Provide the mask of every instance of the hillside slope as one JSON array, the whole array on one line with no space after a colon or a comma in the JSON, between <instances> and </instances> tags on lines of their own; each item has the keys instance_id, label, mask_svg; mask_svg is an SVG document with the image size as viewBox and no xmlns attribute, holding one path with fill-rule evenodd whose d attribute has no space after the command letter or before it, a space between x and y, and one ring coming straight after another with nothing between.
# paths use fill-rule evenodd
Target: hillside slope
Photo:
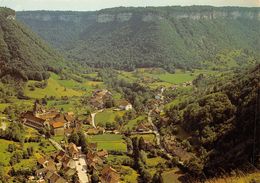
<instances>
[{"instance_id":1,"label":"hillside slope","mask_svg":"<svg viewBox=\"0 0 260 183\"><path fill-rule=\"evenodd\" d=\"M14 11L10 9L4 8L0 8L0 73L0 77L2 80L9 77L25 80L31 79L34 80L41 80L45 79L49 77L48 71L58 72L62 64L62 59L57 53L52 50L32 32L22 24L16 21L16 16Z\"/></svg>"},{"instance_id":2,"label":"hillside slope","mask_svg":"<svg viewBox=\"0 0 260 183\"><path fill-rule=\"evenodd\" d=\"M242 56L245 60L255 60L255 57L259 57L258 49L260 46L260 8L237 8L225 7L221 8L198 6L193 7L127 8L117 8L107 9L95 12L50 12L46 11L24 12L18 12L18 19L29 25L32 29L57 48L63 50L69 58L94 67L101 67L110 66L115 68L131 70L137 67L163 67L169 71L173 71L173 67L184 68L205 67L209 65L221 65L223 62L218 54L225 55L230 51L236 50L240 50L241 54L235 56L235 65L241 65L240 61ZM227 63L225 66L235 66Z\"/></svg>"},{"instance_id":3,"label":"hillside slope","mask_svg":"<svg viewBox=\"0 0 260 183\"><path fill-rule=\"evenodd\" d=\"M226 170L240 168L246 165L252 168L252 164L256 167L260 168L260 140L259 136L260 130L260 70L260 64L252 70L238 74L230 79L225 79L220 82L216 82L208 92L197 96L193 93L193 99L175 106L168 110L167 115L170 119L170 123L160 128L168 130L169 134L175 134L173 129L179 124L189 135L187 140L191 145L189 150L196 154L197 160L193 160L191 164L188 163L188 169L197 173L201 171L209 175L215 175Z\"/></svg>"}]
</instances>

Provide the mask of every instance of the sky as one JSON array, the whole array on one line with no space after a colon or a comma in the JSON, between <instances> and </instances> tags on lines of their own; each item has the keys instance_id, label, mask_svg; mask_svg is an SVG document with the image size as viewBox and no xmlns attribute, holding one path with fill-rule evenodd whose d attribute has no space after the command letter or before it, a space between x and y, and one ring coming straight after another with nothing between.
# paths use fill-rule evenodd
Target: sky
<instances>
[{"instance_id":1,"label":"sky","mask_svg":"<svg viewBox=\"0 0 260 183\"><path fill-rule=\"evenodd\" d=\"M179 5L183 6L192 5L201 5L224 6L243 6L256 7L260 7L260 0L0 0L0 6L4 6L17 10L15 11L28 10L66 10L89 11L98 10L106 8L122 6L132 6L136 7L141 6L170 6Z\"/></svg>"}]
</instances>

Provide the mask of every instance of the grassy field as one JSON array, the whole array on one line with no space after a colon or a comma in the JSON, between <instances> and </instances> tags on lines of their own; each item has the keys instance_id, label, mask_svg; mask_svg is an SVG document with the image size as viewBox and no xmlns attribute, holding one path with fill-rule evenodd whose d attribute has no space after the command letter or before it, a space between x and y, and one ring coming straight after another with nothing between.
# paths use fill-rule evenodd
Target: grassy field
<instances>
[{"instance_id":1,"label":"grassy field","mask_svg":"<svg viewBox=\"0 0 260 183\"><path fill-rule=\"evenodd\" d=\"M194 70L193 72L189 71L183 71L178 69L177 68L176 73L173 74L169 73L162 69L158 68L140 68L135 71L131 72L119 71L119 77L120 79L124 79L129 82L133 82L136 81L141 78L145 78L150 79L148 78L155 80L155 81L148 83L148 85L151 89L155 89L161 86L168 87L172 86L174 84L182 84L180 83L188 82L193 80L200 74L210 75L214 75L218 73L218 72L211 70ZM147 83L141 83L139 84L144 84L147 86Z\"/></svg>"},{"instance_id":2,"label":"grassy field","mask_svg":"<svg viewBox=\"0 0 260 183\"><path fill-rule=\"evenodd\" d=\"M32 128L24 126L25 132L25 137L29 138L30 137L35 137L39 135L40 135L38 131Z\"/></svg>"},{"instance_id":3,"label":"grassy field","mask_svg":"<svg viewBox=\"0 0 260 183\"><path fill-rule=\"evenodd\" d=\"M137 179L139 175L136 171L137 170L135 170L128 166L121 166L122 170L121 168L121 172L126 173L128 174L123 174L121 173L123 181L121 182L128 183L134 183L138 182Z\"/></svg>"},{"instance_id":4,"label":"grassy field","mask_svg":"<svg viewBox=\"0 0 260 183\"><path fill-rule=\"evenodd\" d=\"M210 70L196 70L193 72L186 71L186 72L180 70L176 70L176 73L174 74L166 73L156 74L150 75L155 77L159 79L163 82L166 82L172 84L179 84L190 81L194 80L199 74L203 74L207 75L216 74L217 72Z\"/></svg>"},{"instance_id":5,"label":"grassy field","mask_svg":"<svg viewBox=\"0 0 260 183\"><path fill-rule=\"evenodd\" d=\"M166 161L166 160L160 157L156 157L154 158L147 158L146 163L148 167L154 167L158 165L160 163L164 164Z\"/></svg>"},{"instance_id":6,"label":"grassy field","mask_svg":"<svg viewBox=\"0 0 260 183\"><path fill-rule=\"evenodd\" d=\"M64 140L64 136L62 135L60 136L53 136L52 139L59 143Z\"/></svg>"},{"instance_id":7,"label":"grassy field","mask_svg":"<svg viewBox=\"0 0 260 183\"><path fill-rule=\"evenodd\" d=\"M109 154L108 158L107 159L108 163L111 164L122 164L124 160L131 158L126 155L115 155Z\"/></svg>"},{"instance_id":8,"label":"grassy field","mask_svg":"<svg viewBox=\"0 0 260 183\"><path fill-rule=\"evenodd\" d=\"M89 142L98 143L98 150L103 149L116 151L125 152L127 151L127 147L125 142L121 135L113 134L104 134L102 135L88 136L87 139Z\"/></svg>"},{"instance_id":9,"label":"grassy field","mask_svg":"<svg viewBox=\"0 0 260 183\"><path fill-rule=\"evenodd\" d=\"M31 92L28 86L29 85L31 85L35 83L35 81L28 81L26 86L25 89L25 95L30 97L33 98L42 98L47 95L48 96L54 96L58 98L62 96L67 96L69 97L87 95L91 95L92 91L98 88L104 88L104 83L100 82L85 80L81 83L71 79L67 80L61 80L59 76L53 73L51 73L51 77L48 79L48 83L47 87L43 89L39 88L35 88L35 90ZM93 73L93 77L95 77L95 73Z\"/></svg>"},{"instance_id":10,"label":"grassy field","mask_svg":"<svg viewBox=\"0 0 260 183\"><path fill-rule=\"evenodd\" d=\"M40 146L40 143L35 142L25 143L24 142L24 147L25 149L29 147L33 147L34 151L34 153L41 153L41 152L45 154L48 154L53 152L56 151L55 147L47 140L46 139L42 139L41 143L42 142L43 142L47 145L44 147Z\"/></svg>"},{"instance_id":11,"label":"grassy field","mask_svg":"<svg viewBox=\"0 0 260 183\"><path fill-rule=\"evenodd\" d=\"M163 172L162 175L163 183L180 183L182 182L178 179L182 176L183 176L183 173L177 168L174 169L169 171L167 171Z\"/></svg>"},{"instance_id":12,"label":"grassy field","mask_svg":"<svg viewBox=\"0 0 260 183\"><path fill-rule=\"evenodd\" d=\"M10 159L12 155L12 153L10 153L7 151L9 143L10 144L16 144L17 146L17 147L21 148L20 144L12 141L1 139L0 140L1 147L0 150L0 162L2 163L6 166L10 165L9 164ZM45 142L46 146L47 147L42 147L38 144L40 143L29 142L31 143L24 143L23 149L25 149L29 147L33 147L34 151L34 153L42 152L47 154L55 151L55 149L50 143L48 140L42 139L42 142ZM24 164L20 163L21 164L16 166L21 166ZM25 160L24 163L28 163L29 162ZM33 157L29 159L34 159L34 157Z\"/></svg>"},{"instance_id":13,"label":"grassy field","mask_svg":"<svg viewBox=\"0 0 260 183\"><path fill-rule=\"evenodd\" d=\"M33 169L36 165L37 167L37 160L34 158L30 158L32 159L25 159L21 160L21 162L14 165L13 167L15 170L24 169Z\"/></svg>"},{"instance_id":14,"label":"grassy field","mask_svg":"<svg viewBox=\"0 0 260 183\"><path fill-rule=\"evenodd\" d=\"M0 162L4 164L5 166L9 164L9 160L10 160L12 154L8 152L7 153L8 145L10 144L14 144L14 142L2 139L0 139L1 148L0 149Z\"/></svg>"},{"instance_id":15,"label":"grassy field","mask_svg":"<svg viewBox=\"0 0 260 183\"><path fill-rule=\"evenodd\" d=\"M5 108L9 106L11 104L7 104L4 103L0 104L0 112L3 112Z\"/></svg>"},{"instance_id":16,"label":"grassy field","mask_svg":"<svg viewBox=\"0 0 260 183\"><path fill-rule=\"evenodd\" d=\"M140 120L141 121L145 119L147 117L145 116L140 116L135 119L129 121L124 127L124 129L129 129L127 128L132 129L136 126L137 126L137 122Z\"/></svg>"},{"instance_id":17,"label":"grassy field","mask_svg":"<svg viewBox=\"0 0 260 183\"><path fill-rule=\"evenodd\" d=\"M139 135L133 135L130 137L139 137L137 138L143 137L145 141L152 142L150 143L155 143L155 135L151 134L141 134L143 135L137 134Z\"/></svg>"},{"instance_id":18,"label":"grassy field","mask_svg":"<svg viewBox=\"0 0 260 183\"><path fill-rule=\"evenodd\" d=\"M108 122L113 123L115 123L115 118L117 115L122 116L124 116L122 115L126 112L124 111L114 111L111 109L107 109L102 112L98 113L95 117L95 121L96 125L104 125Z\"/></svg>"},{"instance_id":19,"label":"grassy field","mask_svg":"<svg viewBox=\"0 0 260 183\"><path fill-rule=\"evenodd\" d=\"M77 91L73 89L64 87L64 86L59 83L62 82L66 82L62 80L62 81L57 80L51 76L48 80L48 84L46 88L43 89L37 88L36 87L34 91L30 91L28 85L35 83L35 81L28 81L27 85L25 89L25 95L32 98L43 98L46 96L53 96L57 97L66 96L70 97L75 96L81 96L85 93L82 91Z\"/></svg>"},{"instance_id":20,"label":"grassy field","mask_svg":"<svg viewBox=\"0 0 260 183\"><path fill-rule=\"evenodd\" d=\"M162 74L158 75L158 78L162 81L173 84L178 84L183 83L188 81L192 81L196 76L194 74L181 72L176 72L175 74L165 73L167 74Z\"/></svg>"}]
</instances>

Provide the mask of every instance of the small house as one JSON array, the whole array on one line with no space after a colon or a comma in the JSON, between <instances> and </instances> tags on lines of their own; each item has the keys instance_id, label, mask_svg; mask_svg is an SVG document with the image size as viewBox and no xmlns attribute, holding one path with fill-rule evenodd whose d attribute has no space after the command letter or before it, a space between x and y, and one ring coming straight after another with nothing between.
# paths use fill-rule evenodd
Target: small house
<instances>
[{"instance_id":1,"label":"small house","mask_svg":"<svg viewBox=\"0 0 260 183\"><path fill-rule=\"evenodd\" d=\"M107 158L108 156L108 151L103 149L102 150L97 152L97 156L103 159L103 158Z\"/></svg>"},{"instance_id":2,"label":"small house","mask_svg":"<svg viewBox=\"0 0 260 183\"><path fill-rule=\"evenodd\" d=\"M100 177L101 183L119 183L120 179L120 176L115 169L114 169L110 166L106 166L101 172L101 179Z\"/></svg>"},{"instance_id":3,"label":"small house","mask_svg":"<svg viewBox=\"0 0 260 183\"><path fill-rule=\"evenodd\" d=\"M57 121L59 122L50 122L51 132L53 135L64 135L64 129L65 123L63 122Z\"/></svg>"},{"instance_id":4,"label":"small house","mask_svg":"<svg viewBox=\"0 0 260 183\"><path fill-rule=\"evenodd\" d=\"M77 147L74 143L70 143L67 148L67 149L69 156L75 160L77 160L79 157L80 153Z\"/></svg>"},{"instance_id":5,"label":"small house","mask_svg":"<svg viewBox=\"0 0 260 183\"><path fill-rule=\"evenodd\" d=\"M128 101L124 100L120 100L119 102L118 100L118 108L122 110L127 110L125 111L129 110L132 110L133 109L132 104L131 105Z\"/></svg>"}]
</instances>

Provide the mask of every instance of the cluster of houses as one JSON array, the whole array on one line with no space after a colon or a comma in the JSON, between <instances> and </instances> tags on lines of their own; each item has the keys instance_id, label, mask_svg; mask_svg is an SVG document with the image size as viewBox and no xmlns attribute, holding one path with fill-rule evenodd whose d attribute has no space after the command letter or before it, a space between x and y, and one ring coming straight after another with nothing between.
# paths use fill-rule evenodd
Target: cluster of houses
<instances>
[{"instance_id":1,"label":"cluster of houses","mask_svg":"<svg viewBox=\"0 0 260 183\"><path fill-rule=\"evenodd\" d=\"M80 164L78 160L81 154L81 148L78 148L75 144L71 143L66 146L64 151L62 150L49 156L39 157L37 161L39 168L36 172L37 179L38 179L37 183L46 183L44 182L53 183L66 183L75 181L75 177L77 177L76 180L80 180L77 168ZM88 152L85 157L86 167L84 167L84 173L92 173L96 173L100 175L100 179L101 183L119 183L120 177L117 171L110 166L103 163L108 156L108 152L105 150L97 151L97 143L89 143L88 146Z\"/></svg>"},{"instance_id":2,"label":"cluster of houses","mask_svg":"<svg viewBox=\"0 0 260 183\"><path fill-rule=\"evenodd\" d=\"M105 89L101 89L103 90L96 90L94 91L90 100L90 104L96 109L101 109L105 108L105 103L107 100L112 98L112 93Z\"/></svg>"},{"instance_id":3,"label":"cluster of houses","mask_svg":"<svg viewBox=\"0 0 260 183\"><path fill-rule=\"evenodd\" d=\"M96 173L100 175L100 179L101 183L119 183L120 181L120 176L118 172L115 169L110 166L105 164L105 161L108 156L108 152L105 150L97 150L97 143L89 143L88 146L88 151L86 156L86 160L89 172L93 174L94 173Z\"/></svg>"},{"instance_id":4,"label":"cluster of houses","mask_svg":"<svg viewBox=\"0 0 260 183\"><path fill-rule=\"evenodd\" d=\"M67 132L68 132L74 128L78 128L80 127L80 123L78 123L75 119L74 114L73 112L69 112L64 114L60 113L58 110L54 109L47 110L41 105L36 102L35 102L34 106L33 111L27 111L21 114L21 120L24 125L34 128L37 130L41 130L45 128L49 128L53 136L54 135L63 135Z\"/></svg>"},{"instance_id":5,"label":"cluster of houses","mask_svg":"<svg viewBox=\"0 0 260 183\"><path fill-rule=\"evenodd\" d=\"M76 161L79 157L80 149L77 148L75 144L71 143L67 146L65 151L61 150L58 152L51 155L50 157L46 156L39 157L37 161L40 168L36 171L36 175L39 179L38 182L61 183L67 183L73 176L77 174L76 167ZM63 175L61 176L60 171Z\"/></svg>"},{"instance_id":6,"label":"cluster of houses","mask_svg":"<svg viewBox=\"0 0 260 183\"><path fill-rule=\"evenodd\" d=\"M94 91L90 100L90 105L94 107L96 109L104 109L106 104L106 101L111 100L113 100L111 92L105 89L101 89L103 90L96 90ZM117 106L119 110L130 110L134 107L131 106L133 105L128 102L129 101L124 100L118 100L116 103Z\"/></svg>"}]
</instances>

